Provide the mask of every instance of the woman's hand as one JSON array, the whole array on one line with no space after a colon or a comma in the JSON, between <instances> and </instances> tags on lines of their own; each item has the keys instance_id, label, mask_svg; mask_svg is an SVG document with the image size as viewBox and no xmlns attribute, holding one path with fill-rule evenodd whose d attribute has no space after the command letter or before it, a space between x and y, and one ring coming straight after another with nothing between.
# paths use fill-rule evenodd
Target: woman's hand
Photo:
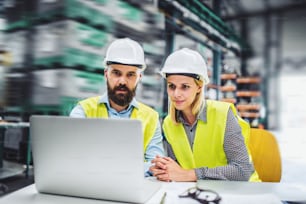
<instances>
[{"instance_id":1,"label":"woman's hand","mask_svg":"<svg viewBox=\"0 0 306 204\"><path fill-rule=\"evenodd\" d=\"M197 179L196 175L194 170L186 170L182 168L179 164L169 157L162 157L158 156L150 162L154 163L153 164L150 168L150 170L153 174L158 180L170 182L171 181L196 181Z\"/></svg>"},{"instance_id":2,"label":"woman's hand","mask_svg":"<svg viewBox=\"0 0 306 204\"><path fill-rule=\"evenodd\" d=\"M155 156L157 157L150 162L153 164L150 168L150 170L156 178L162 181L166 181L169 182L171 181L168 174L167 176L167 173L166 168L167 168L166 164L167 162L166 157Z\"/></svg>"}]
</instances>

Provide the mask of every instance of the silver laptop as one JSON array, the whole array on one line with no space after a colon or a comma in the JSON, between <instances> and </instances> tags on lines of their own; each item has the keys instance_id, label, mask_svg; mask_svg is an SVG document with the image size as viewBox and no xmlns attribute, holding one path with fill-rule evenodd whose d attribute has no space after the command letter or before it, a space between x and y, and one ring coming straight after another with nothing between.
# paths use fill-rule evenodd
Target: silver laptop
<instances>
[{"instance_id":1,"label":"silver laptop","mask_svg":"<svg viewBox=\"0 0 306 204\"><path fill-rule=\"evenodd\" d=\"M108 200L138 203L144 203L160 188L161 184L144 178L144 164L143 143L142 126L140 120L120 119L96 119L74 118L62 116L32 116L30 119L30 130L32 145L34 168L34 174L35 184L38 192L62 195Z\"/></svg>"}]
</instances>

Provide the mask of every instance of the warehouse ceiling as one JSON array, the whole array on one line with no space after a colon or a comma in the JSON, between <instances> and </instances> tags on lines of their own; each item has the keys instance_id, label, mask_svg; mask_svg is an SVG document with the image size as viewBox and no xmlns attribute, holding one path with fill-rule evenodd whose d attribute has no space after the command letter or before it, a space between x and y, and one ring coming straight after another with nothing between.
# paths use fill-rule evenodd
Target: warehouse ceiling
<instances>
[{"instance_id":1,"label":"warehouse ceiling","mask_svg":"<svg viewBox=\"0 0 306 204\"><path fill-rule=\"evenodd\" d=\"M287 12L293 12L297 10L306 9L306 1L304 0L249 0L220 0L221 4L220 3L220 8L221 12L220 13L221 17L225 20L236 20L241 18L252 17L260 16L268 14L277 14Z\"/></svg>"},{"instance_id":2,"label":"warehouse ceiling","mask_svg":"<svg viewBox=\"0 0 306 204\"><path fill-rule=\"evenodd\" d=\"M219 9L219 15L226 23L230 27L239 35L244 39L246 39L256 54L254 56L262 56L266 61L271 61L271 56L275 62L276 66L281 65L282 69L295 70L306 70L306 58L304 48L306 45L304 38L306 31L305 25L306 13L306 0L201 0L204 4L208 5L211 9L215 11ZM244 33L242 28L243 22L246 23L247 34ZM269 49L270 55L267 55L266 51Z\"/></svg>"}]
</instances>

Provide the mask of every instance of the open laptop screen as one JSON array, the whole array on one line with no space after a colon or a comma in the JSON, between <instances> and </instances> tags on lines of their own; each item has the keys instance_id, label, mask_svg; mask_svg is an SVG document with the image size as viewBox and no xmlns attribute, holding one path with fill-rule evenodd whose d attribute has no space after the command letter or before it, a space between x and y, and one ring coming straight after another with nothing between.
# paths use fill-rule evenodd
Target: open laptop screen
<instances>
[{"instance_id":1,"label":"open laptop screen","mask_svg":"<svg viewBox=\"0 0 306 204\"><path fill-rule=\"evenodd\" d=\"M140 191L148 181L144 179L143 152L143 145L142 126L140 120L122 119L112 119L74 118L63 116L32 116L30 119L30 132L32 141L34 170L34 175L36 187L39 192L94 198L110 200L116 200L138 202L143 202L146 198L134 195L136 191L141 195Z\"/></svg>"}]
</instances>

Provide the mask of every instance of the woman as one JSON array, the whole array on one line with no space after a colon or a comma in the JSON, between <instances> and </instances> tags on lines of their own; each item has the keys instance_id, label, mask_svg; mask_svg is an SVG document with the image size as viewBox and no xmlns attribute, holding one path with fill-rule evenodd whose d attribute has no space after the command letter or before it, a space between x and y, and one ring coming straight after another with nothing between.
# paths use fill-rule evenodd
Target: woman
<instances>
[{"instance_id":1,"label":"woman","mask_svg":"<svg viewBox=\"0 0 306 204\"><path fill-rule=\"evenodd\" d=\"M207 67L205 62L201 55L197 52L187 48L184 48L169 55L165 62L161 72L166 79L167 83L167 91L170 102L169 112L163 123L163 130L167 143L168 157L156 157L153 161L150 170L157 179L164 181L195 181L199 179L230 180L251 181L259 180L249 156L242 133L241 127L249 128L248 124L238 117L233 104L218 101L204 100L204 87L209 81L207 74Z\"/></svg>"}]
</instances>

